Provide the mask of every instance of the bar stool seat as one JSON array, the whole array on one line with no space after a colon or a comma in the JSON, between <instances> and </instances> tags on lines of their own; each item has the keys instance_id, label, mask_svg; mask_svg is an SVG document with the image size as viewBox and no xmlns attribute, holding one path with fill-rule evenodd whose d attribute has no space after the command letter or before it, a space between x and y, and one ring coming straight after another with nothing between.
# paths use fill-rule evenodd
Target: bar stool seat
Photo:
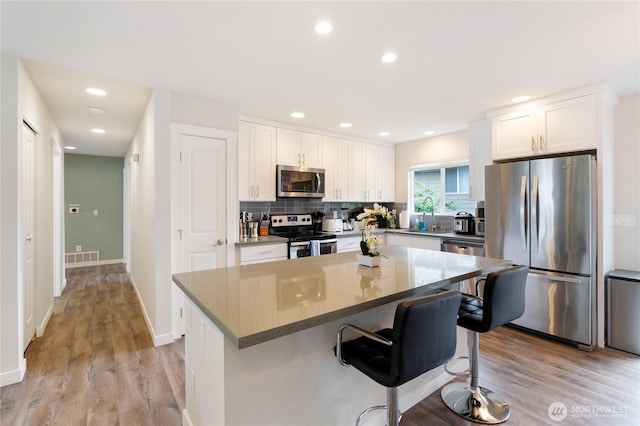
<instances>
[{"instance_id":1,"label":"bar stool seat","mask_svg":"<svg viewBox=\"0 0 640 426\"><path fill-rule=\"evenodd\" d=\"M343 324L338 331L338 338L335 353L341 365L354 367L378 383L387 388L387 405L368 408L362 412L356 422L357 426L365 414L375 409L387 409L387 426L397 426L400 418L398 407L398 392L397 387L448 361L455 354L456 342L456 319L461 296L458 292L448 291L442 293L410 299L399 303L395 312L393 328L380 330L373 333L352 324ZM354 340L343 342L343 334L345 329L363 336Z\"/></svg>"},{"instance_id":2,"label":"bar stool seat","mask_svg":"<svg viewBox=\"0 0 640 426\"><path fill-rule=\"evenodd\" d=\"M523 314L525 301L524 296L527 276L529 268L525 266L514 266L504 270L489 274L486 279L484 290L484 297L463 294L458 314L457 324L469 330L470 364L471 377L469 383L459 382L449 383L441 389L441 397L443 401L452 411L468 420L485 424L495 424L505 422L510 417L510 410L504 399L490 390L478 385L479 357L479 346L478 333L484 333L518 318ZM478 285L475 292L478 293Z\"/></svg>"}]
</instances>

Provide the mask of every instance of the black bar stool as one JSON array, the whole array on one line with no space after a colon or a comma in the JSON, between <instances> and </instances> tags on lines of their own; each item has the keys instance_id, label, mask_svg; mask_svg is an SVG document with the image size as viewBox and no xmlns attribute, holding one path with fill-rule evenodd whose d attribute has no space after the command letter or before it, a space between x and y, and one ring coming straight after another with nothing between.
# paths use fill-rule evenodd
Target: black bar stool
<instances>
[{"instance_id":1,"label":"black bar stool","mask_svg":"<svg viewBox=\"0 0 640 426\"><path fill-rule=\"evenodd\" d=\"M368 408L360 414L356 422L356 426L369 411L376 409L387 409L388 426L396 426L400 422L397 387L446 362L454 355L456 346L456 318L461 298L459 293L451 291L442 293L410 299L402 302L397 306L392 329L384 329L373 333L351 324L344 324L339 328L337 345L334 350L340 363L345 366L351 365L378 383L387 388L387 405ZM342 341L343 332L347 329L364 336L347 342Z\"/></svg>"},{"instance_id":2,"label":"black bar stool","mask_svg":"<svg viewBox=\"0 0 640 426\"><path fill-rule=\"evenodd\" d=\"M470 383L459 382L449 383L441 389L441 398L450 409L465 419L479 423L488 424L502 423L508 419L510 414L509 408L503 399L492 391L478 385L479 357L479 333L484 333L519 318L524 313L525 299L525 286L529 268L525 266L514 266L504 270L489 274L486 279L484 287L484 298L463 294L457 321L458 325L469 330L470 362ZM479 281L476 285L476 292L478 295L478 287Z\"/></svg>"}]
</instances>

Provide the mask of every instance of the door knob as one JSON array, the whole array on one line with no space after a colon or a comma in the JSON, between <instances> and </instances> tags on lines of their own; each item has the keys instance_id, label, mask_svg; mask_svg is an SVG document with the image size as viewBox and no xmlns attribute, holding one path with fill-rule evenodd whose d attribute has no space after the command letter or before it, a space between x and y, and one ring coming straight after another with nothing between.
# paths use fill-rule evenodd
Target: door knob
<instances>
[{"instance_id":1,"label":"door knob","mask_svg":"<svg viewBox=\"0 0 640 426\"><path fill-rule=\"evenodd\" d=\"M218 239L216 243L212 245L215 247L215 246L219 246L224 244L224 241L220 239Z\"/></svg>"}]
</instances>

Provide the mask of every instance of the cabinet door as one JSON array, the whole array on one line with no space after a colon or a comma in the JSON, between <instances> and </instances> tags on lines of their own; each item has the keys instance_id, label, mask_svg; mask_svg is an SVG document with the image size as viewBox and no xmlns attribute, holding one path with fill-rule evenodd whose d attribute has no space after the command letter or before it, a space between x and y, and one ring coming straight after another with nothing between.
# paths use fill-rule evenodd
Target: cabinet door
<instances>
[{"instance_id":1,"label":"cabinet door","mask_svg":"<svg viewBox=\"0 0 640 426\"><path fill-rule=\"evenodd\" d=\"M300 135L300 146L299 150L300 156L300 165L313 168L322 168L322 136L315 134L302 132Z\"/></svg>"},{"instance_id":2,"label":"cabinet door","mask_svg":"<svg viewBox=\"0 0 640 426\"><path fill-rule=\"evenodd\" d=\"M469 127L469 170L470 176L469 199L477 201L484 201L485 185L485 178L484 174L486 166L491 164L491 123L488 119Z\"/></svg>"},{"instance_id":3,"label":"cabinet door","mask_svg":"<svg viewBox=\"0 0 640 426\"><path fill-rule=\"evenodd\" d=\"M437 251L441 251L441 242L440 238L436 238L424 236L416 236L412 238L412 247Z\"/></svg>"},{"instance_id":4,"label":"cabinet door","mask_svg":"<svg viewBox=\"0 0 640 426\"><path fill-rule=\"evenodd\" d=\"M253 172L253 167L251 163L251 157L252 153L251 146L255 133L255 124L241 121L239 123L238 152L238 164L239 172L238 179L239 201L252 201L253 193Z\"/></svg>"},{"instance_id":5,"label":"cabinet door","mask_svg":"<svg viewBox=\"0 0 640 426\"><path fill-rule=\"evenodd\" d=\"M322 200L326 202L339 200L338 184L337 179L337 142L336 138L328 137L322 137L322 166L325 170L325 196Z\"/></svg>"},{"instance_id":6,"label":"cabinet door","mask_svg":"<svg viewBox=\"0 0 640 426\"><path fill-rule=\"evenodd\" d=\"M377 161L377 182L378 186L376 196L377 200L383 202L391 202L395 201L395 149L392 147L378 146Z\"/></svg>"},{"instance_id":7,"label":"cabinet door","mask_svg":"<svg viewBox=\"0 0 640 426\"><path fill-rule=\"evenodd\" d=\"M300 131L278 128L277 131L277 164L293 166L300 165L301 161L301 157L299 148L300 146Z\"/></svg>"},{"instance_id":8,"label":"cabinet door","mask_svg":"<svg viewBox=\"0 0 640 426\"><path fill-rule=\"evenodd\" d=\"M364 164L365 170L364 179L365 177L364 185L365 191L364 196L366 201L374 201L378 200L378 183L378 172L377 168L378 164L378 146L371 144L365 144L365 157Z\"/></svg>"},{"instance_id":9,"label":"cabinet door","mask_svg":"<svg viewBox=\"0 0 640 426\"><path fill-rule=\"evenodd\" d=\"M260 201L276 201L276 195L275 169L276 163L276 128L271 126L259 125L255 125L255 136L252 148L253 186L254 184L253 200Z\"/></svg>"},{"instance_id":10,"label":"cabinet door","mask_svg":"<svg viewBox=\"0 0 640 426\"><path fill-rule=\"evenodd\" d=\"M538 143L538 151L546 153L568 152L596 148L597 135L596 118L596 99L595 94L546 105L541 108L541 125Z\"/></svg>"},{"instance_id":11,"label":"cabinet door","mask_svg":"<svg viewBox=\"0 0 640 426\"><path fill-rule=\"evenodd\" d=\"M504 159L530 156L536 154L537 150L537 142L538 114L536 109L529 109L515 112L494 117L492 124L492 159Z\"/></svg>"},{"instance_id":12,"label":"cabinet door","mask_svg":"<svg viewBox=\"0 0 640 426\"><path fill-rule=\"evenodd\" d=\"M351 170L352 166L351 155L351 141L343 139L338 139L336 146L336 181L335 188L337 191L337 196L340 201L348 201L352 200L351 183Z\"/></svg>"},{"instance_id":13,"label":"cabinet door","mask_svg":"<svg viewBox=\"0 0 640 426\"><path fill-rule=\"evenodd\" d=\"M412 237L408 235L395 234L389 233L385 233L385 242L386 246L412 247Z\"/></svg>"},{"instance_id":14,"label":"cabinet door","mask_svg":"<svg viewBox=\"0 0 640 426\"><path fill-rule=\"evenodd\" d=\"M365 187L365 144L361 142L352 141L351 146L351 201L365 201L366 188Z\"/></svg>"}]
</instances>

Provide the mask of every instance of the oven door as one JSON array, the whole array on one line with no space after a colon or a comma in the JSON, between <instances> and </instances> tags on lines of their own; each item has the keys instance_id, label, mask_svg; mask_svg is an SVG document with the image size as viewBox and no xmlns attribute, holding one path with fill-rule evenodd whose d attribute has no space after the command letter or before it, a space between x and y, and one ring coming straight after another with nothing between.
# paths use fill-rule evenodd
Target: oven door
<instances>
[{"instance_id":1,"label":"oven door","mask_svg":"<svg viewBox=\"0 0 640 426\"><path fill-rule=\"evenodd\" d=\"M337 253L337 239L328 239L326 240L319 240L295 242L289 242L289 258L292 259L311 256Z\"/></svg>"}]
</instances>

